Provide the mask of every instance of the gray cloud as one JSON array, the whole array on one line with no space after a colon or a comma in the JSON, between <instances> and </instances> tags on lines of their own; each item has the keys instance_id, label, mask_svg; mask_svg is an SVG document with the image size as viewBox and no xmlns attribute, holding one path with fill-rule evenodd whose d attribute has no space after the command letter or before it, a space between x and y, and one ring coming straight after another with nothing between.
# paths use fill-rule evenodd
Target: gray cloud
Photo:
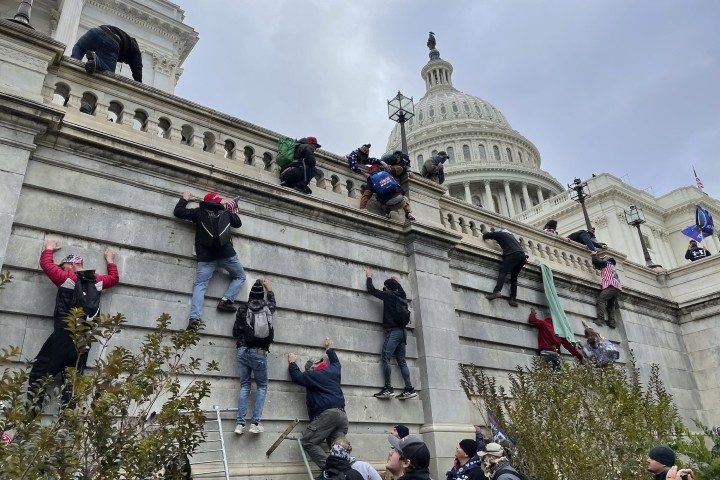
<instances>
[{"instance_id":1,"label":"gray cloud","mask_svg":"<svg viewBox=\"0 0 720 480\"><path fill-rule=\"evenodd\" d=\"M325 148L343 155L364 142L372 142L375 156L383 152L393 123L387 119L386 101L399 90L418 99L425 93L419 71L427 61L426 32L434 30L442 57L455 65L454 83L457 88L487 100L502 111L515 129L535 143L543 157L543 167L562 181L607 171L657 195L693 183L691 164L695 166L709 194L720 198L720 163L716 160L720 147L720 41L716 23L720 15L720 3L713 1L620 0L559 2L458 0L454 1L320 1L179 0L187 12L187 22L200 32L200 40L187 62L177 91L179 95L291 136L316 135Z\"/></svg>"}]
</instances>

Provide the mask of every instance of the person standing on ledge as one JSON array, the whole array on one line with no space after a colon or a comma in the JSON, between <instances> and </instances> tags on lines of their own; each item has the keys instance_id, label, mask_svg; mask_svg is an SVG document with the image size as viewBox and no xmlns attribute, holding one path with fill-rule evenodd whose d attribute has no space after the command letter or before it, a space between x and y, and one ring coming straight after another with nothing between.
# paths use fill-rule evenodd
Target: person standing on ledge
<instances>
[{"instance_id":1,"label":"person standing on ledge","mask_svg":"<svg viewBox=\"0 0 720 480\"><path fill-rule=\"evenodd\" d=\"M611 328L616 328L616 322L614 316L614 312L617 299L622 291L622 287L620 281L616 268L616 261L612 256L605 259L599 259L595 253L592 257L593 267L601 272L602 289L596 301L597 317L594 323L601 326L605 324L605 316L607 311L607 325Z\"/></svg>"},{"instance_id":2,"label":"person standing on ledge","mask_svg":"<svg viewBox=\"0 0 720 480\"><path fill-rule=\"evenodd\" d=\"M84 55L87 59L85 69L88 74L92 74L96 72L109 71L114 73L118 62L128 64L131 69L133 80L142 83L142 58L140 49L136 39L130 36L124 31L117 27L108 25L101 26L92 28L79 38L72 50L71 57L81 61Z\"/></svg>"},{"instance_id":3,"label":"person standing on ledge","mask_svg":"<svg viewBox=\"0 0 720 480\"><path fill-rule=\"evenodd\" d=\"M519 306L516 300L517 292L517 281L519 274L527 259L528 258L519 242L508 230L504 228L493 232L487 232L483 233L483 240L495 240L500 246L502 250L502 261L500 265L497 281L493 293L486 295L486 298L491 301L502 297L501 292L504 285L507 274L510 273L510 296L508 300L509 305L513 307Z\"/></svg>"},{"instance_id":4,"label":"person standing on ledge","mask_svg":"<svg viewBox=\"0 0 720 480\"><path fill-rule=\"evenodd\" d=\"M690 240L688 248L685 255L685 259L692 261L692 262L711 256L711 254L707 248L703 247L699 247L695 240Z\"/></svg>"},{"instance_id":5,"label":"person standing on ledge","mask_svg":"<svg viewBox=\"0 0 720 480\"><path fill-rule=\"evenodd\" d=\"M445 179L444 170L444 163L448 158L447 152L441 151L425 161L421 167L421 176L429 179L439 184L443 184Z\"/></svg>"},{"instance_id":6,"label":"person standing on ledge","mask_svg":"<svg viewBox=\"0 0 720 480\"><path fill-rule=\"evenodd\" d=\"M328 362L321 358L316 361L308 360L305 365L305 372L301 372L296 362L298 357L295 353L288 353L289 373L292 381L306 388L306 403L310 422L303 433L300 442L303 448L312 461L324 472L326 466L327 456L321 445L326 442L330 446L337 438L346 436L348 429L348 420L345 411L345 401L341 385L341 364L329 337L325 337L322 345L326 350Z\"/></svg>"},{"instance_id":7,"label":"person standing on ledge","mask_svg":"<svg viewBox=\"0 0 720 480\"><path fill-rule=\"evenodd\" d=\"M233 303L246 279L245 271L233 247L231 227L237 228L243 225L237 211L236 201L232 200L232 208L227 208L222 202L222 197L214 192L208 192L200 203L199 208L186 208L192 196L189 192L184 192L175 207L173 216L194 222L196 227L195 238L195 251L197 259L197 269L193 288L188 328L193 328L200 323L205 293L212 277L218 268L224 268L231 276L231 282L216 308L222 312L233 313L237 310Z\"/></svg>"}]
</instances>

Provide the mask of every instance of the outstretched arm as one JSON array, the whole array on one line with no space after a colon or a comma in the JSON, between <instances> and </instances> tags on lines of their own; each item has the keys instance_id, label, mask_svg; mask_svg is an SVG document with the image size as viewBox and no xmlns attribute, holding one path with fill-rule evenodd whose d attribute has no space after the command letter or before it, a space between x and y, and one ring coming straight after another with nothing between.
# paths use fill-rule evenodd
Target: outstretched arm
<instances>
[{"instance_id":1,"label":"outstretched arm","mask_svg":"<svg viewBox=\"0 0 720 480\"><path fill-rule=\"evenodd\" d=\"M103 282L103 290L111 288L119 283L119 274L118 269L114 261L114 257L115 253L111 249L107 248L104 253L105 258L107 265L107 275L102 275L96 274L96 280Z\"/></svg>"},{"instance_id":2,"label":"outstretched arm","mask_svg":"<svg viewBox=\"0 0 720 480\"><path fill-rule=\"evenodd\" d=\"M48 240L45 245L45 249L41 254L39 262L42 270L55 285L59 287L69 278L71 277L71 272L67 272L53 262L54 252L60 249L58 242L54 240Z\"/></svg>"}]
</instances>

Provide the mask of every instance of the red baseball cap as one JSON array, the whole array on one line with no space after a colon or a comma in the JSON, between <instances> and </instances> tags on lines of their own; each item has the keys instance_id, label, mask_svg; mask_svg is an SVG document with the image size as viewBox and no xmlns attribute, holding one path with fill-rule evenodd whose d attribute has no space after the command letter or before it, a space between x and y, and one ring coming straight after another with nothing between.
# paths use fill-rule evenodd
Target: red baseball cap
<instances>
[{"instance_id":1,"label":"red baseball cap","mask_svg":"<svg viewBox=\"0 0 720 480\"><path fill-rule=\"evenodd\" d=\"M318 142L316 137L312 136L308 136L310 137L306 137L308 144L314 145L318 148L321 148L321 146Z\"/></svg>"},{"instance_id":2,"label":"red baseball cap","mask_svg":"<svg viewBox=\"0 0 720 480\"><path fill-rule=\"evenodd\" d=\"M203 198L204 203L205 202L209 202L218 203L222 202L222 197L216 193L214 192L208 192Z\"/></svg>"}]
</instances>

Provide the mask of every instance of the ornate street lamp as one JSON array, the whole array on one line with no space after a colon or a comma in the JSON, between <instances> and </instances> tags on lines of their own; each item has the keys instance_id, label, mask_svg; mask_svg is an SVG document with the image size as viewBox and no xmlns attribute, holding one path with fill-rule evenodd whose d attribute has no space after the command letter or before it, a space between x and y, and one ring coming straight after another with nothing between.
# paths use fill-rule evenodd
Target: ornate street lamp
<instances>
[{"instance_id":1,"label":"ornate street lamp","mask_svg":"<svg viewBox=\"0 0 720 480\"><path fill-rule=\"evenodd\" d=\"M9 20L27 27L33 29L30 23L30 19L31 11L33 0L22 0L19 5L18 10L13 19L7 19Z\"/></svg>"},{"instance_id":2,"label":"ornate street lamp","mask_svg":"<svg viewBox=\"0 0 720 480\"><path fill-rule=\"evenodd\" d=\"M591 230L591 224L584 200L590 196L589 190L587 182L582 182L579 178L575 178L572 184L568 184L570 198L580 203L583 213L587 229Z\"/></svg>"},{"instance_id":3,"label":"ornate street lamp","mask_svg":"<svg viewBox=\"0 0 720 480\"><path fill-rule=\"evenodd\" d=\"M646 219L642 210L633 205L631 205L628 210L624 212L628 225L634 226L637 230L645 260L646 266L650 268L660 267L662 265L654 264L651 258L641 231L640 225L646 222Z\"/></svg>"},{"instance_id":4,"label":"ornate street lamp","mask_svg":"<svg viewBox=\"0 0 720 480\"><path fill-rule=\"evenodd\" d=\"M390 119L400 124L401 146L402 153L408 154L407 142L404 124L408 120L414 116L414 106L412 97L408 98L398 91L397 95L388 101L388 114Z\"/></svg>"}]
</instances>

